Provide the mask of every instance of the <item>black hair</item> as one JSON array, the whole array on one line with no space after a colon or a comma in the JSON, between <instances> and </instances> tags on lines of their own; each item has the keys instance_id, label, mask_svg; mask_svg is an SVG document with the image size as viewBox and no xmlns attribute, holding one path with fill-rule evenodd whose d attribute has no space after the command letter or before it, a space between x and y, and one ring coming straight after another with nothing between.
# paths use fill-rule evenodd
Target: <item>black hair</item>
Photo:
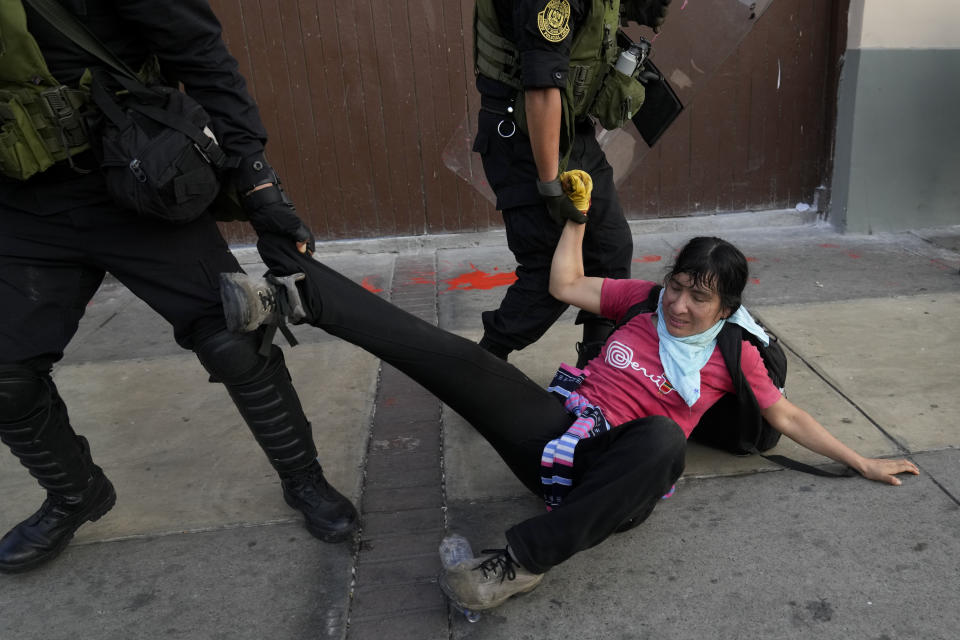
<instances>
[{"instance_id":1,"label":"black hair","mask_svg":"<svg viewBox=\"0 0 960 640\"><path fill-rule=\"evenodd\" d=\"M746 285L748 276L748 267L746 258L742 252L729 242L717 237L694 237L682 248L666 276L666 281L678 274L687 274L695 285L717 291L720 298L722 307L733 313L740 307L742 293Z\"/></svg>"}]
</instances>

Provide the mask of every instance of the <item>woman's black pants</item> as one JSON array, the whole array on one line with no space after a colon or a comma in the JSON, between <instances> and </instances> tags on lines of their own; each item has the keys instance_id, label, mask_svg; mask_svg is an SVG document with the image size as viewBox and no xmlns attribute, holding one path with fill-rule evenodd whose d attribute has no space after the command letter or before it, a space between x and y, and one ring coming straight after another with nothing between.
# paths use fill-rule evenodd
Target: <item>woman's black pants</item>
<instances>
[{"instance_id":1,"label":"woman's black pants","mask_svg":"<svg viewBox=\"0 0 960 640\"><path fill-rule=\"evenodd\" d=\"M556 398L515 368L468 340L431 325L398 308L312 258L299 254L289 239L265 234L257 245L266 264L274 275L307 274L299 287L308 315L307 322L358 346L403 371L466 419L495 449L516 476L535 494L541 497L540 458L545 443L562 435L574 419ZM515 525L506 532L506 538L517 559L529 570L540 574L580 551L600 543L626 522L644 520L683 471L686 440L679 426L667 417L653 416L636 420L579 443L575 457L574 486L560 507Z\"/></svg>"}]
</instances>

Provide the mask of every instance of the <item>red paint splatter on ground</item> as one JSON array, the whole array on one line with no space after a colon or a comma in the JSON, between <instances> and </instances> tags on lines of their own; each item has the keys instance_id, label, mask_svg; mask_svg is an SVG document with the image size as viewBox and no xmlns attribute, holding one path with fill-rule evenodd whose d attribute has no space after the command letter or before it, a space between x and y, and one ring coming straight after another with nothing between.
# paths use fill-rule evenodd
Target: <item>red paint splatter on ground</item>
<instances>
[{"instance_id":1,"label":"red paint splatter on ground","mask_svg":"<svg viewBox=\"0 0 960 640\"><path fill-rule=\"evenodd\" d=\"M634 258L632 262L645 263L658 262L662 260L662 257L658 255L646 255L639 258Z\"/></svg>"},{"instance_id":2,"label":"red paint splatter on ground","mask_svg":"<svg viewBox=\"0 0 960 640\"><path fill-rule=\"evenodd\" d=\"M387 398L383 400L382 405L385 406L392 406L397 404L397 398L393 397L387 397Z\"/></svg>"},{"instance_id":3,"label":"red paint splatter on ground","mask_svg":"<svg viewBox=\"0 0 960 640\"><path fill-rule=\"evenodd\" d=\"M861 257L861 255L856 253L850 252L852 253L848 253L848 256L853 259L857 259Z\"/></svg>"},{"instance_id":4,"label":"red paint splatter on ground","mask_svg":"<svg viewBox=\"0 0 960 640\"><path fill-rule=\"evenodd\" d=\"M453 278L446 280L448 287L445 291L458 290L489 290L497 287L508 286L517 280L517 276L513 271L496 273L488 273L478 269L475 265L469 264L473 271L467 272Z\"/></svg>"},{"instance_id":5,"label":"red paint splatter on ground","mask_svg":"<svg viewBox=\"0 0 960 640\"><path fill-rule=\"evenodd\" d=\"M372 283L370 279L372 277L368 276L364 277L360 285L367 290L373 293L379 293L383 291L383 289L377 287Z\"/></svg>"},{"instance_id":6,"label":"red paint splatter on ground","mask_svg":"<svg viewBox=\"0 0 960 640\"><path fill-rule=\"evenodd\" d=\"M746 257L746 261L749 262L755 262L757 259L754 257Z\"/></svg>"},{"instance_id":7,"label":"red paint splatter on ground","mask_svg":"<svg viewBox=\"0 0 960 640\"><path fill-rule=\"evenodd\" d=\"M829 243L826 243L818 245L823 248L840 248L840 246L835 244Z\"/></svg>"},{"instance_id":8,"label":"red paint splatter on ground","mask_svg":"<svg viewBox=\"0 0 960 640\"><path fill-rule=\"evenodd\" d=\"M758 285L760 284L760 280L757 278L751 278L750 281L752 284L756 284Z\"/></svg>"}]
</instances>

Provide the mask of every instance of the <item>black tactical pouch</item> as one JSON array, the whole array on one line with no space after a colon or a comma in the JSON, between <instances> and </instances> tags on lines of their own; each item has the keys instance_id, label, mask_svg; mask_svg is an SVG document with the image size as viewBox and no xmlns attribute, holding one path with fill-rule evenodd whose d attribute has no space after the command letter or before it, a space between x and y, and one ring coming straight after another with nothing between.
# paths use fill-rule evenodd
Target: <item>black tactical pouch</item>
<instances>
[{"instance_id":1,"label":"black tactical pouch","mask_svg":"<svg viewBox=\"0 0 960 640\"><path fill-rule=\"evenodd\" d=\"M68 39L105 64L104 68L92 69L90 97L99 110L88 118L88 128L91 147L101 165L109 193L118 204L146 217L177 223L184 223L196 219L209 207L219 192L218 170L231 166L207 126L211 118L195 100L175 88L156 83L150 71L155 65L149 59L139 75L131 69L106 46L62 4L54 0L25 0L45 19Z\"/></svg>"},{"instance_id":2,"label":"black tactical pouch","mask_svg":"<svg viewBox=\"0 0 960 640\"><path fill-rule=\"evenodd\" d=\"M215 200L220 189L218 171L227 166L227 158L207 128L210 117L200 105L186 94L170 87L158 86L148 88L122 75L96 70L90 96L100 111L90 123L92 145L104 175L107 188L116 203L143 216L175 223L187 223L199 217ZM118 92L111 90L118 84L124 89Z\"/></svg>"}]
</instances>

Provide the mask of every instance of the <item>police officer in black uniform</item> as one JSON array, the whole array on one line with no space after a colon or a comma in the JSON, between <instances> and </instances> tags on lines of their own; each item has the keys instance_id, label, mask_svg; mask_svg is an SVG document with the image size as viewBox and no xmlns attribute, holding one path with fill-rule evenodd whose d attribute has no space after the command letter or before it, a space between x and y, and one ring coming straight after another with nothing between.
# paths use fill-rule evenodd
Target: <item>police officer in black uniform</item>
<instances>
[{"instance_id":1,"label":"police officer in black uniform","mask_svg":"<svg viewBox=\"0 0 960 640\"><path fill-rule=\"evenodd\" d=\"M50 375L107 270L172 324L177 344L194 351L214 381L222 382L280 477L285 501L304 515L308 530L328 543L352 538L358 519L354 506L324 479L312 434L279 349L274 345L267 356L259 355L260 335L234 335L225 330L216 274L241 270L209 213L183 226L150 221L115 205L106 194L103 176L87 151L28 178L0 177L0 407L0 438L48 493L40 509L0 539L0 572L27 571L59 554L81 524L101 518L115 503L114 487L93 460L87 441L73 432L65 406ZM157 56L166 80L177 82L211 114L211 129L225 152L241 162L226 178L238 188L242 205L256 231L285 235L302 250L312 249L313 238L281 191L275 175L263 155L267 134L235 62L221 40L221 27L206 0L58 0L131 68L140 69L150 54ZM27 33L35 40L51 75L68 88L76 89L84 70L101 64L24 3ZM6 3L2 37L12 37L25 16L14 3ZM23 52L7 48L0 56L0 68L12 69L11 57ZM0 69L0 90L14 88L6 71Z\"/></svg>"},{"instance_id":2,"label":"police officer in black uniform","mask_svg":"<svg viewBox=\"0 0 960 640\"><path fill-rule=\"evenodd\" d=\"M477 0L476 43L477 87L482 97L474 150L480 153L487 179L496 195L496 208L502 211L509 247L518 263L517 280L507 291L497 310L484 312L481 346L502 358L537 341L569 306L550 296L548 286L551 259L566 218L579 219L556 180L560 169L583 169L593 178L593 195L584 244L584 263L587 276L629 278L633 241L615 190L612 171L595 138L595 126L588 108L571 117L564 90L573 79L570 74L571 53L580 30L592 26L606 43L613 37L620 17L659 29L670 0L622 0L621 16L603 15L602 7L614 3L586 0ZM575 321L583 326L583 341L577 345L580 368L596 356L613 327L609 320L581 311Z\"/></svg>"}]
</instances>

